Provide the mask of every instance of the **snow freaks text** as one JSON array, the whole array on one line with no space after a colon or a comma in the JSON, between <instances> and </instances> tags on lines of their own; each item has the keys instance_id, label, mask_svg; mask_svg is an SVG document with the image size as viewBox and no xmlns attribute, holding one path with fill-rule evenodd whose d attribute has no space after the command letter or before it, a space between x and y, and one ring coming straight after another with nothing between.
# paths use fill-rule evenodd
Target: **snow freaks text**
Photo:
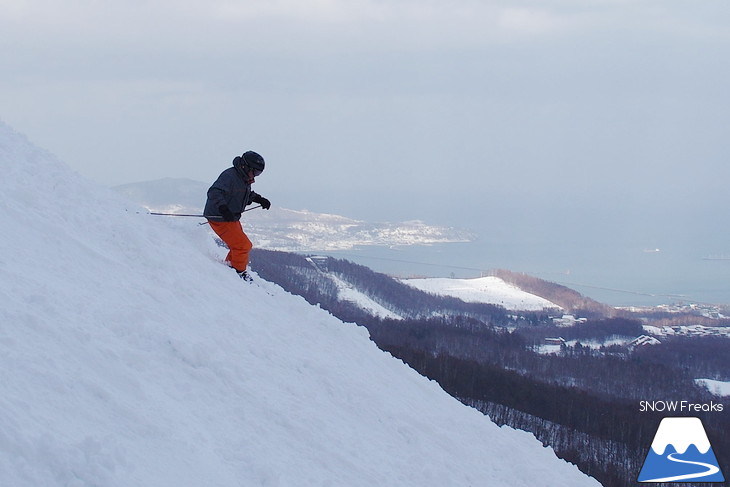
<instances>
[{"instance_id":1,"label":"snow freaks text","mask_svg":"<svg viewBox=\"0 0 730 487\"><path fill-rule=\"evenodd\" d=\"M723 412L724 408L723 403L716 403L712 401L708 403L694 403L687 401L669 401L660 400L656 401L640 401L639 412L660 412L683 413L716 412Z\"/></svg>"}]
</instances>

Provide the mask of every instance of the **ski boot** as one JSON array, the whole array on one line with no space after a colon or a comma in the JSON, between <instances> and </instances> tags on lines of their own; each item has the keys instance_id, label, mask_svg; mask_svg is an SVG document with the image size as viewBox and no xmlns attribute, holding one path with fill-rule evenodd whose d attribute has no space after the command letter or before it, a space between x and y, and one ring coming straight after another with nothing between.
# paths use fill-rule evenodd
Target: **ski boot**
<instances>
[{"instance_id":1,"label":"ski boot","mask_svg":"<svg viewBox=\"0 0 730 487\"><path fill-rule=\"evenodd\" d=\"M251 283L253 283L253 278L248 274L247 270L239 271L238 270L236 271L240 278L245 281Z\"/></svg>"}]
</instances>

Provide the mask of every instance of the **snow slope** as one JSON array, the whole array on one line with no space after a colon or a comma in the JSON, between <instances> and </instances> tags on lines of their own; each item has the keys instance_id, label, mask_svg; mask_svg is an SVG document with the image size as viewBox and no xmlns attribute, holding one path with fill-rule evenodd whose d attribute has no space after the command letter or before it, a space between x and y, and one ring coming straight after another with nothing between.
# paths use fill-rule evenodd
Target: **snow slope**
<instances>
[{"instance_id":1,"label":"snow slope","mask_svg":"<svg viewBox=\"0 0 730 487\"><path fill-rule=\"evenodd\" d=\"M408 279L401 281L418 289L435 294L456 297L465 301L500 305L509 310L538 311L547 308L560 308L559 306L541 297L526 292L514 286L495 276L489 276L473 279L430 278L418 279Z\"/></svg>"},{"instance_id":2,"label":"snow slope","mask_svg":"<svg viewBox=\"0 0 730 487\"><path fill-rule=\"evenodd\" d=\"M0 486L200 487L205 486L598 486L597 482L561 460L527 433L498 427L476 411L461 405L432 383L372 345L364 329L343 322L270 284L248 285L218 262L220 251L197 223L152 218L110 191L90 184L0 122L0 294L4 301L0 311Z\"/></svg>"}]
</instances>

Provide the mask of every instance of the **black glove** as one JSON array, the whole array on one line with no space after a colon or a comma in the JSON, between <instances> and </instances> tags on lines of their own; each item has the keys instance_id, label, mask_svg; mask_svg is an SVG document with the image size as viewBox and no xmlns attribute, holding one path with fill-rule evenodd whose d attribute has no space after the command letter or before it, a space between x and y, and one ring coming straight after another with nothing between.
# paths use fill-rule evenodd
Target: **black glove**
<instances>
[{"instance_id":1,"label":"black glove","mask_svg":"<svg viewBox=\"0 0 730 487\"><path fill-rule=\"evenodd\" d=\"M257 194L253 200L253 202L260 204L262 208L267 210L270 209L271 205L270 201L267 199Z\"/></svg>"},{"instance_id":2,"label":"black glove","mask_svg":"<svg viewBox=\"0 0 730 487\"><path fill-rule=\"evenodd\" d=\"M218 206L219 211L222 216L224 221L235 221L236 219L233 214L230 210L226 204Z\"/></svg>"}]
</instances>

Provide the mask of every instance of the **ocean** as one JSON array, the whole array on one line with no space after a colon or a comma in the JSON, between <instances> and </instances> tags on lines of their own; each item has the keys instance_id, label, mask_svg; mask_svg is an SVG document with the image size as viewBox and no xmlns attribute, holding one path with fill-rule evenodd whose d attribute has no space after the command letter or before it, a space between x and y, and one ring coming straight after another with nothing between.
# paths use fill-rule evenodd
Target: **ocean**
<instances>
[{"instance_id":1,"label":"ocean","mask_svg":"<svg viewBox=\"0 0 730 487\"><path fill-rule=\"evenodd\" d=\"M680 245L659 248L627 243L592 245L581 242L486 240L473 242L393 247L363 247L346 251L327 253L333 256L347 259L377 271L401 277L453 277L466 278L487 275L491 269L506 269L527 274L564 285L600 302L615 306L652 306L664 304L691 303L730 305L730 257L709 254L711 247L689 249Z\"/></svg>"}]
</instances>

